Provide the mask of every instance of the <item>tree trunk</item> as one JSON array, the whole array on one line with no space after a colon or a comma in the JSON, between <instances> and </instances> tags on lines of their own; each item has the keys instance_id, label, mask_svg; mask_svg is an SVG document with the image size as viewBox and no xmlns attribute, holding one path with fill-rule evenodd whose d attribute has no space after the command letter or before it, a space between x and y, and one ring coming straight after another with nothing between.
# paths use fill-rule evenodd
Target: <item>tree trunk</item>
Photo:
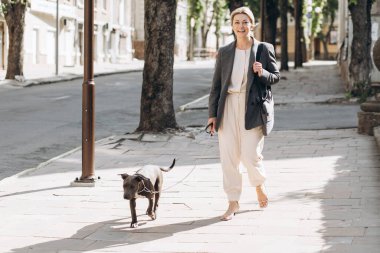
<instances>
[{"instance_id":1,"label":"tree trunk","mask_svg":"<svg viewBox=\"0 0 380 253\"><path fill-rule=\"evenodd\" d=\"M219 43L221 31L221 27L223 22L224 16L225 2L223 1L215 0L213 4L214 15L215 17L215 22L214 27L215 25L215 31L214 33L216 37L216 48L218 51L219 47Z\"/></svg>"},{"instance_id":2,"label":"tree trunk","mask_svg":"<svg viewBox=\"0 0 380 253\"><path fill-rule=\"evenodd\" d=\"M329 58L328 43L328 37L327 37L323 40L322 41L323 48L324 52L323 57L324 60L328 60Z\"/></svg>"},{"instance_id":3,"label":"tree trunk","mask_svg":"<svg viewBox=\"0 0 380 253\"><path fill-rule=\"evenodd\" d=\"M289 70L288 61L288 22L287 16L288 10L288 0L280 0L281 18L281 70L285 70L287 71Z\"/></svg>"},{"instance_id":4,"label":"tree trunk","mask_svg":"<svg viewBox=\"0 0 380 253\"><path fill-rule=\"evenodd\" d=\"M307 50L306 39L304 35L304 31L302 26L301 28L301 32L302 36L301 39L302 55L302 63L306 62L308 61Z\"/></svg>"},{"instance_id":5,"label":"tree trunk","mask_svg":"<svg viewBox=\"0 0 380 253\"><path fill-rule=\"evenodd\" d=\"M5 14L5 18L8 28L9 38L8 61L7 66L6 79L15 79L15 75L23 76L23 43L24 33L25 17L26 5L17 0L15 3L8 5L7 10Z\"/></svg>"},{"instance_id":6,"label":"tree trunk","mask_svg":"<svg viewBox=\"0 0 380 253\"><path fill-rule=\"evenodd\" d=\"M207 41L207 32L206 34L202 34L201 38L202 36L202 45L201 43L202 50L205 50L206 49Z\"/></svg>"},{"instance_id":7,"label":"tree trunk","mask_svg":"<svg viewBox=\"0 0 380 253\"><path fill-rule=\"evenodd\" d=\"M278 4L278 0L267 0L266 3L266 7L265 36L265 41L271 43L274 47L275 49L276 45L277 23L277 20L279 16Z\"/></svg>"},{"instance_id":8,"label":"tree trunk","mask_svg":"<svg viewBox=\"0 0 380 253\"><path fill-rule=\"evenodd\" d=\"M205 5L206 7L203 14L204 16L203 23L201 28L202 38L202 49L205 49L207 46L207 40L209 31L213 21L215 15L215 11L212 12L212 15L209 21L207 19L208 17L207 12L208 14L208 9L213 5L207 0L206 0Z\"/></svg>"},{"instance_id":9,"label":"tree trunk","mask_svg":"<svg viewBox=\"0 0 380 253\"><path fill-rule=\"evenodd\" d=\"M329 57L328 44L330 38L331 32L333 28L335 19L335 14L334 14L330 16L330 22L328 31L322 41L324 50L324 58L326 61Z\"/></svg>"},{"instance_id":10,"label":"tree trunk","mask_svg":"<svg viewBox=\"0 0 380 253\"><path fill-rule=\"evenodd\" d=\"M216 50L220 49L219 48L219 44L220 36L218 32L215 36L216 36Z\"/></svg>"},{"instance_id":11,"label":"tree trunk","mask_svg":"<svg viewBox=\"0 0 380 253\"><path fill-rule=\"evenodd\" d=\"M244 0L228 0L228 4L227 4L230 11L231 14L232 12L232 11L240 7L244 6Z\"/></svg>"},{"instance_id":12,"label":"tree trunk","mask_svg":"<svg viewBox=\"0 0 380 253\"><path fill-rule=\"evenodd\" d=\"M307 55L308 54L310 60L315 60L315 41L316 39L314 35L312 33L310 36L310 42L308 46L309 47L308 51Z\"/></svg>"},{"instance_id":13,"label":"tree trunk","mask_svg":"<svg viewBox=\"0 0 380 253\"><path fill-rule=\"evenodd\" d=\"M353 35L351 47L351 59L349 67L350 83L353 89L352 91L358 95L362 95L368 91L370 86L370 72L372 68L371 57L370 51L372 39L371 38L371 17L370 12L372 3L372 0L357 0L357 4L350 4L349 9L351 13L353 28L352 36Z\"/></svg>"},{"instance_id":14,"label":"tree trunk","mask_svg":"<svg viewBox=\"0 0 380 253\"><path fill-rule=\"evenodd\" d=\"M294 68L301 67L302 67L303 60L302 53L302 36L303 38L301 24L302 16L302 12L303 0L295 0L295 6L294 10L295 14L295 45Z\"/></svg>"},{"instance_id":15,"label":"tree trunk","mask_svg":"<svg viewBox=\"0 0 380 253\"><path fill-rule=\"evenodd\" d=\"M375 43L374 47L373 48L373 59L376 67L380 72L380 37Z\"/></svg>"},{"instance_id":16,"label":"tree trunk","mask_svg":"<svg viewBox=\"0 0 380 253\"><path fill-rule=\"evenodd\" d=\"M171 128L178 128L175 117L173 102L173 74L174 52L176 14L177 0L145 0L145 45L144 49L145 51L143 77L140 114L140 122L137 131L150 132L161 132Z\"/></svg>"}]
</instances>

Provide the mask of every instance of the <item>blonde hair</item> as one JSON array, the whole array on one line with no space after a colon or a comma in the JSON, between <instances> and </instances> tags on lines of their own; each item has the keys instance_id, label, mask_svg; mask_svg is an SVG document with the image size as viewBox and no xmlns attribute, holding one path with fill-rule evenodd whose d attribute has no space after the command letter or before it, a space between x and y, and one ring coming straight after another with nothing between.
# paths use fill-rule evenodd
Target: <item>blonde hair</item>
<instances>
[{"instance_id":1,"label":"blonde hair","mask_svg":"<svg viewBox=\"0 0 380 253\"><path fill-rule=\"evenodd\" d=\"M230 16L231 16L231 23L233 23L234 16L238 14L244 14L248 16L252 24L255 25L255 21L254 16L251 10L247 7L240 7L238 8L233 11L232 12Z\"/></svg>"}]
</instances>

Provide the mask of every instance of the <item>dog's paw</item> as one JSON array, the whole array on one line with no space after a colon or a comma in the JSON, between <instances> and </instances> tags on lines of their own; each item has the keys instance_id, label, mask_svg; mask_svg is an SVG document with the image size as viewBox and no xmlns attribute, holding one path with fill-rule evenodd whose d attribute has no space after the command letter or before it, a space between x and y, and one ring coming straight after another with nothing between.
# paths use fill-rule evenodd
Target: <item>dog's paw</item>
<instances>
[{"instance_id":1,"label":"dog's paw","mask_svg":"<svg viewBox=\"0 0 380 253\"><path fill-rule=\"evenodd\" d=\"M137 228L138 227L138 223L136 221L135 223L131 223L130 227L133 228Z\"/></svg>"},{"instance_id":2,"label":"dog's paw","mask_svg":"<svg viewBox=\"0 0 380 253\"><path fill-rule=\"evenodd\" d=\"M156 218L156 214L152 212L153 213L148 214L149 217L153 220L157 219Z\"/></svg>"}]
</instances>

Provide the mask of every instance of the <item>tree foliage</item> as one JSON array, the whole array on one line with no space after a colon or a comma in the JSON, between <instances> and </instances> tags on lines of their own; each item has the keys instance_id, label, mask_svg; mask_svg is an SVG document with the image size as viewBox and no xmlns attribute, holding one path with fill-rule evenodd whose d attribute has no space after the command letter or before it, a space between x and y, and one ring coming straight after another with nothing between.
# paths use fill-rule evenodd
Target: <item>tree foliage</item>
<instances>
[{"instance_id":1,"label":"tree foliage","mask_svg":"<svg viewBox=\"0 0 380 253\"><path fill-rule=\"evenodd\" d=\"M316 36L317 34L321 32L322 28L323 28L324 14L322 10L326 10L326 8L325 7L328 0L315 0L312 2L311 9L312 10L306 10L311 16L311 32L312 36Z\"/></svg>"},{"instance_id":2,"label":"tree foliage","mask_svg":"<svg viewBox=\"0 0 380 253\"><path fill-rule=\"evenodd\" d=\"M189 11L188 12L188 24L189 32L191 28L190 25L192 17L195 22L193 29L194 36L200 29L202 40L202 47L206 47L207 38L211 26L214 20L215 14L213 7L217 0L188 0ZM211 17L210 15L211 12Z\"/></svg>"},{"instance_id":3,"label":"tree foliage","mask_svg":"<svg viewBox=\"0 0 380 253\"><path fill-rule=\"evenodd\" d=\"M327 0L327 1L322 10L323 18L323 22L322 27L318 33L317 35L320 40L322 41L324 49L324 59L327 59L329 54L327 45L330 38L331 32L332 32L336 16L336 13L338 9L338 0ZM326 28L327 25L327 30Z\"/></svg>"},{"instance_id":4,"label":"tree foliage","mask_svg":"<svg viewBox=\"0 0 380 253\"><path fill-rule=\"evenodd\" d=\"M221 28L225 21L225 20L227 5L225 0L223 0L217 1L219 0L215 1L213 5L213 9L215 13L215 19L214 23L215 27L216 43L216 47L218 50L219 46L219 39L221 35Z\"/></svg>"},{"instance_id":5,"label":"tree foliage","mask_svg":"<svg viewBox=\"0 0 380 253\"><path fill-rule=\"evenodd\" d=\"M261 18L260 15L260 0L246 0L245 3L245 5L249 7L253 13L256 19Z\"/></svg>"},{"instance_id":6,"label":"tree foliage","mask_svg":"<svg viewBox=\"0 0 380 253\"><path fill-rule=\"evenodd\" d=\"M202 20L200 28L201 30L202 44L202 48L206 48L208 35L212 24L214 20L215 16L215 12L212 7L213 7L214 2L219 0L202 0L203 8L203 12L201 18Z\"/></svg>"},{"instance_id":7,"label":"tree foliage","mask_svg":"<svg viewBox=\"0 0 380 253\"><path fill-rule=\"evenodd\" d=\"M21 4L25 6L28 2L28 0L1 0L0 7L0 14L4 14L4 15L8 14L8 10L9 10L13 9L15 5L20 4Z\"/></svg>"},{"instance_id":8,"label":"tree foliage","mask_svg":"<svg viewBox=\"0 0 380 253\"><path fill-rule=\"evenodd\" d=\"M202 0L188 0L188 10L187 21L189 31L191 28L191 18L193 18L195 22L195 25L193 29L194 33L195 35L195 33L199 27L200 27L202 18L203 8Z\"/></svg>"}]
</instances>

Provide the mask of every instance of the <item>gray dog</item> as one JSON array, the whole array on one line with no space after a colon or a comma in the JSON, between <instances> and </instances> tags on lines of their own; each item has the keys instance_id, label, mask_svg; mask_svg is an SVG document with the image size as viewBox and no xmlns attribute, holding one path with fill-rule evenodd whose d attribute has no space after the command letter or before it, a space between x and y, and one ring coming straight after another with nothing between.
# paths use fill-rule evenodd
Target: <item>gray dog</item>
<instances>
[{"instance_id":1,"label":"gray dog","mask_svg":"<svg viewBox=\"0 0 380 253\"><path fill-rule=\"evenodd\" d=\"M121 174L123 181L124 195L124 199L130 200L130 208L131 212L132 220L130 227L134 228L138 227L136 212L136 198L141 197L145 197L149 199L149 205L146 214L151 217L152 221L156 219L156 210L158 206L158 202L160 195L162 189L163 177L162 171L167 172L173 168L175 164L175 158L172 164L169 168L165 169L155 165L148 165L144 166L133 175ZM154 199L154 208L153 205L153 197Z\"/></svg>"}]
</instances>

